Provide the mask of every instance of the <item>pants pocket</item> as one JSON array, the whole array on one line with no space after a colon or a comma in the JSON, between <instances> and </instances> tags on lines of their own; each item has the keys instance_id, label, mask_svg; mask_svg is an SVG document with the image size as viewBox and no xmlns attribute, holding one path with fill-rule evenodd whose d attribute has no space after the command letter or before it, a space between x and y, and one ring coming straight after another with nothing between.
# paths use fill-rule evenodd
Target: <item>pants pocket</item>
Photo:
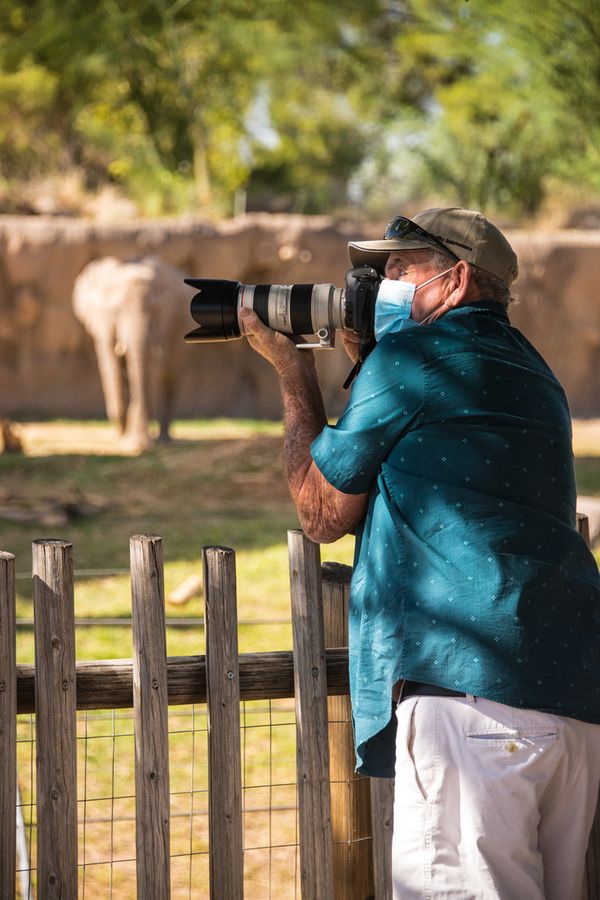
<instances>
[{"instance_id":1,"label":"pants pocket","mask_svg":"<svg viewBox=\"0 0 600 900\"><path fill-rule=\"evenodd\" d=\"M478 747L482 750L489 749L503 749L510 753L514 753L520 750L544 749L554 743L559 737L558 731L546 729L524 727L524 728L506 730L502 731L474 732L466 734L466 742L474 747Z\"/></svg>"},{"instance_id":2,"label":"pants pocket","mask_svg":"<svg viewBox=\"0 0 600 900\"><path fill-rule=\"evenodd\" d=\"M419 698L402 701L399 707L399 724L397 742L396 775L419 801L429 801L433 782L435 775L437 742L436 725L436 715L432 705L421 704Z\"/></svg>"}]
</instances>

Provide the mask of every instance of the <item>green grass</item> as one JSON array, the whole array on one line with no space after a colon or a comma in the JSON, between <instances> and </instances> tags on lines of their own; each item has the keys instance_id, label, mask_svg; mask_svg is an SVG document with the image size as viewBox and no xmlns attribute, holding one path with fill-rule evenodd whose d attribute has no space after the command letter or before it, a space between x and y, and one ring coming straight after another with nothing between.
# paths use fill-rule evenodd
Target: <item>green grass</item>
<instances>
[{"instance_id":1,"label":"green grass","mask_svg":"<svg viewBox=\"0 0 600 900\"><path fill-rule=\"evenodd\" d=\"M581 457L576 460L576 477L578 493L584 495L600 497L600 459L597 457Z\"/></svg>"},{"instance_id":2,"label":"green grass","mask_svg":"<svg viewBox=\"0 0 600 900\"><path fill-rule=\"evenodd\" d=\"M282 476L281 459L282 432L279 423L218 420L214 422L177 422L174 429L175 440L169 445L158 445L141 457L120 456L111 426L104 423L51 422L21 426L27 456L0 455L0 506L24 516L25 522L0 517L0 547L16 555L18 605L17 618L31 619L31 541L50 536L72 541L75 571L75 617L109 616L126 618L130 616L129 539L133 534L149 532L163 536L166 596L192 574L200 575L202 546L226 545L236 550L239 619L244 622L264 619L283 620L269 625L240 625L240 652L290 648L291 642L286 531L299 525ZM130 632L124 627L79 628L77 635L77 658L118 658L131 656ZM167 634L169 656L204 652L203 629L172 629ZM196 596L183 606L167 605L167 616L202 616L202 599ZM33 661L32 630L20 628L17 653L20 663ZM351 563L353 539L347 538L328 549L327 558ZM78 571L106 570L125 574L78 578ZM85 515L76 516L78 503ZM65 500L72 504L65 513Z\"/></svg>"},{"instance_id":3,"label":"green grass","mask_svg":"<svg viewBox=\"0 0 600 900\"><path fill-rule=\"evenodd\" d=\"M236 550L239 619L243 622L268 619L281 620L269 625L240 625L240 652L290 648L291 640L286 532L299 525L282 476L282 424L226 419L196 422L178 421L173 429L175 439L170 445L157 445L142 457L121 456L114 431L108 423L61 421L21 424L25 456L0 455L0 548L16 554L19 619L32 619L31 580L31 541L45 536L72 541L75 571L106 570L124 574L75 578L76 617L130 617L129 538L135 533L151 532L163 536L166 597L190 575L201 575L201 547L222 544ZM577 479L579 493L600 496L600 425L588 422L574 424ZM128 628L95 626L77 630L77 658L115 658L132 656L130 633ZM167 635L169 656L204 652L203 629L170 628ZM352 563L353 539L348 537L321 550L325 558ZM180 607L167 603L167 617L202 616L202 599L199 595ZM18 638L19 662L33 661L32 631L21 627ZM24 522L2 516L7 510L22 515ZM76 515L78 505L82 506L83 515Z\"/></svg>"},{"instance_id":4,"label":"green grass","mask_svg":"<svg viewBox=\"0 0 600 900\"><path fill-rule=\"evenodd\" d=\"M103 570L117 574L76 577L75 604L77 617L108 616L130 618L129 537L135 533L150 532L163 536L166 597L189 576L201 574L201 547L222 544L236 549L239 621L274 619L273 624L240 624L240 652L290 648L291 642L286 531L299 525L281 473L282 430L280 423L224 420L174 423L174 442L156 446L142 457L121 456L114 431L108 423L62 421L22 424L21 433L27 453L23 456L0 455L0 548L15 553L18 578L17 618L31 619L31 541L41 537L56 537L72 541L76 573ZM600 424L585 421L574 426L577 480L579 493L600 496ZM96 626L77 629L77 658L116 658L132 656L129 628ZM168 628L166 641L169 655L192 654L205 650L202 628ZM322 550L325 558L352 563L353 539L348 537ZM198 595L182 606L167 604L167 617L202 616L202 599ZM33 662L33 638L31 628L18 629L18 661ZM21 516L22 522L6 516L7 511Z\"/></svg>"}]
</instances>

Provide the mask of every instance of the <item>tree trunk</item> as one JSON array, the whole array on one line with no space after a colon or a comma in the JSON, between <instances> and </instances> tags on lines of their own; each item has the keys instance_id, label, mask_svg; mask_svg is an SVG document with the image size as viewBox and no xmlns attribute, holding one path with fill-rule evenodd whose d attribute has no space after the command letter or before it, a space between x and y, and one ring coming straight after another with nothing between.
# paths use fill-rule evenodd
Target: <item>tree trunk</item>
<instances>
[{"instance_id":1,"label":"tree trunk","mask_svg":"<svg viewBox=\"0 0 600 900\"><path fill-rule=\"evenodd\" d=\"M207 143L203 127L197 124L192 130L192 137L194 150L193 163L193 168L197 200L201 208L211 207L213 201L211 179L208 161Z\"/></svg>"}]
</instances>

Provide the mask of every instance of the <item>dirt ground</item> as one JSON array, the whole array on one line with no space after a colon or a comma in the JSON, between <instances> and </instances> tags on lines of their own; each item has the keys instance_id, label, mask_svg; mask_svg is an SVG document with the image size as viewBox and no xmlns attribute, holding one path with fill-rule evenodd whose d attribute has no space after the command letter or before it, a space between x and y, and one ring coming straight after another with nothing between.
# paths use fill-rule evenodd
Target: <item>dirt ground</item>
<instances>
[{"instance_id":1,"label":"dirt ground","mask_svg":"<svg viewBox=\"0 0 600 900\"><path fill-rule=\"evenodd\" d=\"M66 454L126 455L119 445L118 437L114 429L105 422L50 421L17 423L14 428L21 438L27 456ZM240 420L229 419L198 422L176 422L173 427L175 443L201 439L218 441L247 437L260 433L277 436L282 434L281 424L275 422L251 423ZM575 456L600 456L600 419L573 419L573 442Z\"/></svg>"}]
</instances>

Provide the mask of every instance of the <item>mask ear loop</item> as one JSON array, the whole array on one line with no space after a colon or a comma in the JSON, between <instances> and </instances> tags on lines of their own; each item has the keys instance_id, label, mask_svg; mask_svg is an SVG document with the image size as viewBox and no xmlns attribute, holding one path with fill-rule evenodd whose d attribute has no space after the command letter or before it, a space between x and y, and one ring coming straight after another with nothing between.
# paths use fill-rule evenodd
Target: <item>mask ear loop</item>
<instances>
[{"instance_id":1,"label":"mask ear loop","mask_svg":"<svg viewBox=\"0 0 600 900\"><path fill-rule=\"evenodd\" d=\"M418 324L421 326L428 324L429 320L433 317L438 310L449 305L444 301L436 307L429 315Z\"/></svg>"},{"instance_id":2,"label":"mask ear loop","mask_svg":"<svg viewBox=\"0 0 600 900\"><path fill-rule=\"evenodd\" d=\"M448 305L446 300L445 300L433 309L431 313L422 320L419 324L421 326L426 325L435 313L440 309ZM449 273L455 267L453 266L443 272L439 273L435 276L422 284L417 286L416 290L429 284L438 278Z\"/></svg>"}]
</instances>

